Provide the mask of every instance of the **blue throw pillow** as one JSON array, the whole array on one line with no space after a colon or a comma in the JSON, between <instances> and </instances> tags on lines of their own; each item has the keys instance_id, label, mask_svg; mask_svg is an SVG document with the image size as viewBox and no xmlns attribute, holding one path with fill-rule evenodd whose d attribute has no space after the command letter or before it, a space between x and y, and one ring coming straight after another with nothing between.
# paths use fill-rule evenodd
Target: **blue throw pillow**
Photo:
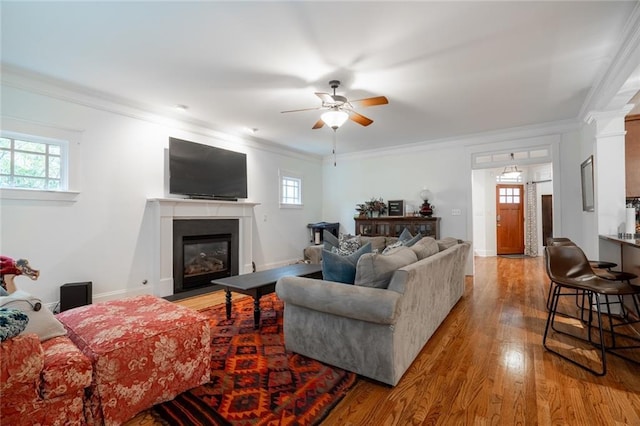
<instances>
[{"instance_id":1,"label":"blue throw pillow","mask_svg":"<svg viewBox=\"0 0 640 426\"><path fill-rule=\"evenodd\" d=\"M365 253L371 253L371 243L369 242L360 248L353 254L346 256L341 256L323 248L322 266L323 280L350 284L354 283L358 259Z\"/></svg>"},{"instance_id":2,"label":"blue throw pillow","mask_svg":"<svg viewBox=\"0 0 640 426\"><path fill-rule=\"evenodd\" d=\"M3 341L16 336L25 330L29 321L29 317L23 312L16 309L4 308L0 308L0 340Z\"/></svg>"},{"instance_id":3,"label":"blue throw pillow","mask_svg":"<svg viewBox=\"0 0 640 426\"><path fill-rule=\"evenodd\" d=\"M404 228L404 229L398 238L400 242L401 241L403 246L410 247L413 245L423 237L419 231L416 236L412 236L410 232L409 232L407 228Z\"/></svg>"}]
</instances>

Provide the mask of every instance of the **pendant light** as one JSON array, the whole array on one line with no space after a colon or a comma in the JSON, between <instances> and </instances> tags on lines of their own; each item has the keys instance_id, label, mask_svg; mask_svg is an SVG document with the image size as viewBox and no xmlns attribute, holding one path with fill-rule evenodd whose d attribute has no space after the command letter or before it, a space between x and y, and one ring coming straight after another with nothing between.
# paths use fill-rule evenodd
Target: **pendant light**
<instances>
[{"instance_id":1,"label":"pendant light","mask_svg":"<svg viewBox=\"0 0 640 426\"><path fill-rule=\"evenodd\" d=\"M522 171L519 170L515 164L508 166L506 166L501 174L501 177L514 179L520 177ZM513 163L514 161L514 154L512 153L510 154L511 160Z\"/></svg>"}]
</instances>

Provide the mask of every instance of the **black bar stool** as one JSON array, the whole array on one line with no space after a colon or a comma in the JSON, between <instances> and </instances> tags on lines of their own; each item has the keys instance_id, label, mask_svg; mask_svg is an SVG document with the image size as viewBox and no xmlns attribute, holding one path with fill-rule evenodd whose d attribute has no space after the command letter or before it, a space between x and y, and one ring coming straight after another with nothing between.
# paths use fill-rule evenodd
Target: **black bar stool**
<instances>
[{"instance_id":1,"label":"black bar stool","mask_svg":"<svg viewBox=\"0 0 640 426\"><path fill-rule=\"evenodd\" d=\"M586 257L580 248L574 245L566 245L552 246L548 245L545 250L546 271L553 285L551 304L543 338L543 346L549 351L595 375L601 376L607 373L606 354L608 352L625 359L640 364L640 361L629 358L615 351L640 348L640 339L635 336L626 335L616 331L616 327L640 321L625 321L625 318L619 319L613 316L608 303L603 303L601 297L631 295L636 310L640 312L636 298L640 293L640 286L634 286L624 282L607 280L599 277L594 273ZM556 328L555 323L559 300L561 296L574 296L577 292L581 292L593 302L597 320L597 340L593 340L593 331L594 309L588 309L588 318L586 322L587 338ZM550 347L547 343L550 330L563 334L592 345L600 351L600 368L597 370ZM610 337L611 344L606 344L603 322L603 307L608 311L604 315L608 320L609 328L607 332ZM630 339L633 343L623 346L616 343L616 339ZM581 326L575 326L570 329L576 329Z\"/></svg>"},{"instance_id":2,"label":"black bar stool","mask_svg":"<svg viewBox=\"0 0 640 426\"><path fill-rule=\"evenodd\" d=\"M597 275L604 279L616 281L627 281L628 284L630 280L637 278L637 275L619 271L611 271L611 268L617 267L617 263L607 261L595 260L588 260L590 266ZM547 246L576 245L571 239L564 237L549 237L547 240ZM553 289L553 282L550 282L547 298L547 310L550 309L551 296ZM581 292L576 292L576 304L578 304L578 298L581 294Z\"/></svg>"}]
</instances>

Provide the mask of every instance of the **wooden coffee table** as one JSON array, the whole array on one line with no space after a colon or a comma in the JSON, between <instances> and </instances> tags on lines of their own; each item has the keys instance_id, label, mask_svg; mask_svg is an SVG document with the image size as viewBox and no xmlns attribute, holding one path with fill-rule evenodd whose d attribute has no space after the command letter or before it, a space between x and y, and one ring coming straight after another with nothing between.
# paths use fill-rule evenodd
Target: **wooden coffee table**
<instances>
[{"instance_id":1,"label":"wooden coffee table","mask_svg":"<svg viewBox=\"0 0 640 426\"><path fill-rule=\"evenodd\" d=\"M322 278L322 267L318 264L296 264L247 274L228 277L212 280L211 283L224 287L226 294L226 311L227 319L231 317L232 301L231 291L247 295L252 296L254 300L254 328L259 328L260 320L260 298L264 295L269 294L274 292L276 283L279 278L287 276L298 276L314 278Z\"/></svg>"}]
</instances>

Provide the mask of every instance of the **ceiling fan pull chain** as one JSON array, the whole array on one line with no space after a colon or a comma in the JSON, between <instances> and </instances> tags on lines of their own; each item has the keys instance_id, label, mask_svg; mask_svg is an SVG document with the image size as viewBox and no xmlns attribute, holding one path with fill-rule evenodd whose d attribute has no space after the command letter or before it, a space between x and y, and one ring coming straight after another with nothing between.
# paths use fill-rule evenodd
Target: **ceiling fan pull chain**
<instances>
[{"instance_id":1,"label":"ceiling fan pull chain","mask_svg":"<svg viewBox=\"0 0 640 426\"><path fill-rule=\"evenodd\" d=\"M336 162L337 164L336 157L336 137L337 139L336 133L336 129L333 129L333 148L332 150L334 163L334 167L336 167Z\"/></svg>"}]
</instances>

